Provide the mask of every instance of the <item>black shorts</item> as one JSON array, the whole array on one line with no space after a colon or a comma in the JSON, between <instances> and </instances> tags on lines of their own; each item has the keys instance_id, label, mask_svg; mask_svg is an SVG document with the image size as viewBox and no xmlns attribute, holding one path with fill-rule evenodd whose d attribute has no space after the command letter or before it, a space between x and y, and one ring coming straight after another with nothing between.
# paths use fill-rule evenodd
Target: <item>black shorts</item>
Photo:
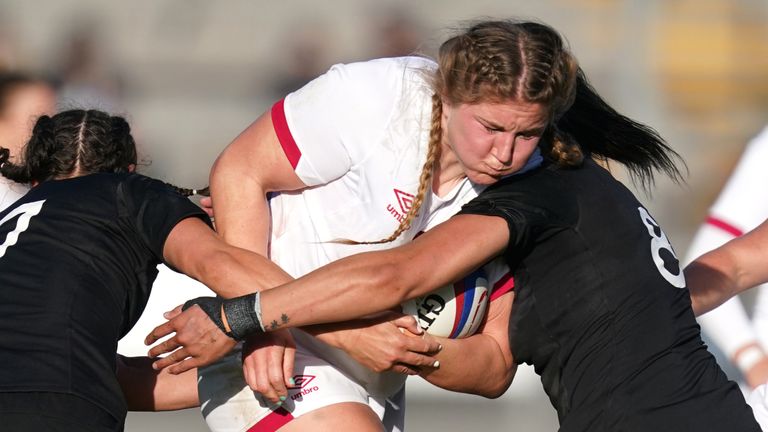
<instances>
[{"instance_id":1,"label":"black shorts","mask_svg":"<svg viewBox=\"0 0 768 432\"><path fill-rule=\"evenodd\" d=\"M47 392L9 392L0 394L0 430L11 432L46 431L55 432L122 432L124 427L124 419L118 420L101 408L75 395Z\"/></svg>"}]
</instances>

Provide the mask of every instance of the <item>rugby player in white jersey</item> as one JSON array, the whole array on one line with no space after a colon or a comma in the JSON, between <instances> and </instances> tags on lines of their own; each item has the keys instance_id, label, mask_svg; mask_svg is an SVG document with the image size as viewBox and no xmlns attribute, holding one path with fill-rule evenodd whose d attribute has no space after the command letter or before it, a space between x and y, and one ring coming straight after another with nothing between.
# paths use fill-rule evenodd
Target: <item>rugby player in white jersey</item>
<instances>
[{"instance_id":1,"label":"rugby player in white jersey","mask_svg":"<svg viewBox=\"0 0 768 432\"><path fill-rule=\"evenodd\" d=\"M749 142L735 169L710 209L706 219L699 228L687 252L687 262L755 228L768 217L768 200L757 197L768 182L768 172L765 168L765 163L768 159L768 127ZM698 317L702 329L743 375L748 387L752 389L768 380L768 358L765 351L768 341L768 286L762 285L757 290L756 303L750 317L739 298L733 297L715 310Z\"/></svg>"}]
</instances>

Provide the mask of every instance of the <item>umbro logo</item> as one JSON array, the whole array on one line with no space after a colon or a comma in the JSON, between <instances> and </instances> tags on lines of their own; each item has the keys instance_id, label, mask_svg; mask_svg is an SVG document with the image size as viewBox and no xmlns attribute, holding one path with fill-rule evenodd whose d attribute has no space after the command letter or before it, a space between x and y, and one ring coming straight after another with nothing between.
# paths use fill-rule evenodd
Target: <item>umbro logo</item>
<instances>
[{"instance_id":1,"label":"umbro logo","mask_svg":"<svg viewBox=\"0 0 768 432\"><path fill-rule=\"evenodd\" d=\"M407 193L397 189L393 189L399 205L401 210L405 215L409 211L412 205L414 199L414 195Z\"/></svg>"},{"instance_id":2,"label":"umbro logo","mask_svg":"<svg viewBox=\"0 0 768 432\"><path fill-rule=\"evenodd\" d=\"M412 205L415 198L415 196L406 192L402 191L398 189L393 189L399 208L396 207L391 204L387 204L387 210L398 222L402 222L405 218L405 216L411 208Z\"/></svg>"},{"instance_id":3,"label":"umbro logo","mask_svg":"<svg viewBox=\"0 0 768 432\"><path fill-rule=\"evenodd\" d=\"M288 390L299 390L296 394L291 395L291 400L301 400L306 396L310 394L319 390L319 385L312 386L308 385L317 377L310 375L295 375L293 378L296 386L288 387Z\"/></svg>"}]
</instances>

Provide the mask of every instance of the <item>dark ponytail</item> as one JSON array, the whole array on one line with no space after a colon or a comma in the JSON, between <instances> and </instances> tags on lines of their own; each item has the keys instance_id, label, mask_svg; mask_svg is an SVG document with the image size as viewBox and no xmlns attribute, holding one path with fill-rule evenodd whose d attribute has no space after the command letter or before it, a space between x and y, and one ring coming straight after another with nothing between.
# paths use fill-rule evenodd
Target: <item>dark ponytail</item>
<instances>
[{"instance_id":1,"label":"dark ponytail","mask_svg":"<svg viewBox=\"0 0 768 432\"><path fill-rule=\"evenodd\" d=\"M23 181L26 183L33 181L43 181L51 178L51 173L62 172L67 172L72 169L73 164L67 156L62 152L60 147L57 143L54 121L51 117L44 115L39 117L35 124L29 141L23 151L23 159L25 163L25 171L29 177Z\"/></svg>"},{"instance_id":2,"label":"dark ponytail","mask_svg":"<svg viewBox=\"0 0 768 432\"><path fill-rule=\"evenodd\" d=\"M679 154L675 152L653 128L633 120L619 113L605 102L590 85L581 69L577 73L576 96L573 104L556 123L556 133L560 139L574 139L586 155L602 161L615 160L626 166L633 181L639 183L647 191L654 185L654 171L662 171L678 184L682 179L682 175L675 162L685 163Z\"/></svg>"},{"instance_id":3,"label":"dark ponytail","mask_svg":"<svg viewBox=\"0 0 768 432\"><path fill-rule=\"evenodd\" d=\"M0 174L13 181L19 183L28 183L29 176L24 167L15 164L9 161L10 155L10 150L2 147L0 147Z\"/></svg>"}]
</instances>

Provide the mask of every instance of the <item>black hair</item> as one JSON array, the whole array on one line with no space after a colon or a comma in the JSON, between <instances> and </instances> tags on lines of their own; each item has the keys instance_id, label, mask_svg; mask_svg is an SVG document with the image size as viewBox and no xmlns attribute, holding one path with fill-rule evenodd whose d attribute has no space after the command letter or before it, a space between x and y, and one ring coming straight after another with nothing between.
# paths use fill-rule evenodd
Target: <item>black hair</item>
<instances>
[{"instance_id":1,"label":"black hair","mask_svg":"<svg viewBox=\"0 0 768 432\"><path fill-rule=\"evenodd\" d=\"M48 180L66 178L98 173L127 173L137 164L136 146L128 123L123 117L110 115L102 111L76 109L61 112L51 117L44 115L39 117L33 128L32 135L22 152L22 162L18 164L9 161L9 149L0 148L0 174L19 183L43 182ZM197 194L206 195L208 188L198 190L181 188L169 185L185 196Z\"/></svg>"},{"instance_id":2,"label":"black hair","mask_svg":"<svg viewBox=\"0 0 768 432\"><path fill-rule=\"evenodd\" d=\"M585 155L606 162L614 160L626 166L632 180L639 183L647 192L654 183L654 172L659 171L664 173L677 183L681 182L683 177L675 162L685 164L679 154L675 152L653 128L633 120L619 113L601 98L589 83L583 71L579 69L577 74L576 93L573 104L555 123L554 133L562 141L576 142Z\"/></svg>"}]
</instances>

